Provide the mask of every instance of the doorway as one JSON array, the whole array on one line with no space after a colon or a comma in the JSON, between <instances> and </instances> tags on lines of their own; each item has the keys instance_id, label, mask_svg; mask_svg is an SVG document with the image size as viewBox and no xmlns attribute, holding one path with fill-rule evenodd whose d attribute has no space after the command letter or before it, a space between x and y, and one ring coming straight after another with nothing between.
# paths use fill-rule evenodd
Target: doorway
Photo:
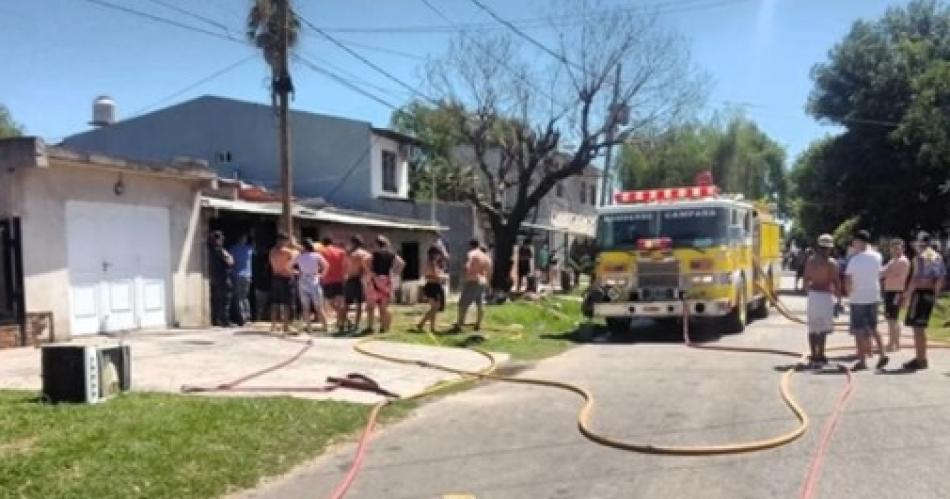
<instances>
[{"instance_id":1,"label":"doorway","mask_svg":"<svg viewBox=\"0 0 950 499\"><path fill-rule=\"evenodd\" d=\"M22 253L20 223L18 218L0 220L0 264L0 325L19 324L20 334L19 341L21 346L26 344L26 334L25 294L23 288Z\"/></svg>"},{"instance_id":2,"label":"doorway","mask_svg":"<svg viewBox=\"0 0 950 499\"><path fill-rule=\"evenodd\" d=\"M404 282L418 280L420 277L419 243L415 241L408 241L401 244L400 256L405 261L405 267L402 273L402 278Z\"/></svg>"}]
</instances>

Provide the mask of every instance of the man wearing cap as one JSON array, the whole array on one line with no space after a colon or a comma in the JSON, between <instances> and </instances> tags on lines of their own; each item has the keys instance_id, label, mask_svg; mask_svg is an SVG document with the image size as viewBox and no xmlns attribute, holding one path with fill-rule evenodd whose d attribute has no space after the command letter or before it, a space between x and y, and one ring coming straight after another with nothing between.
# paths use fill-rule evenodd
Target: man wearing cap
<instances>
[{"instance_id":1,"label":"man wearing cap","mask_svg":"<svg viewBox=\"0 0 950 499\"><path fill-rule=\"evenodd\" d=\"M946 273L945 263L940 255L931 247L929 234L921 232L914 243L914 248L917 254L913 260L910 282L904 296L904 302L907 307L905 322L907 326L912 327L914 332L915 358L903 365L908 371L928 368L926 331L936 298L942 289Z\"/></svg>"},{"instance_id":2,"label":"man wearing cap","mask_svg":"<svg viewBox=\"0 0 950 499\"><path fill-rule=\"evenodd\" d=\"M807 323L810 352L810 366L817 367L827 362L825 351L826 337L833 331L834 313L836 299L841 293L841 283L839 277L838 268L831 254L834 244L832 236L828 234L822 234L818 239L818 249L806 262L804 267L803 282L804 288L807 292Z\"/></svg>"},{"instance_id":3,"label":"man wearing cap","mask_svg":"<svg viewBox=\"0 0 950 499\"><path fill-rule=\"evenodd\" d=\"M888 362L881 336L877 331L878 306L881 295L880 277L882 268L882 259L881 254L869 247L870 235L867 230L860 230L854 233L852 241L853 254L849 260L845 272L846 289L850 299L850 329L855 339L858 360L851 369L856 371L868 369L864 358L872 356L871 337L873 336L880 351L880 355L876 368L881 370Z\"/></svg>"}]
</instances>

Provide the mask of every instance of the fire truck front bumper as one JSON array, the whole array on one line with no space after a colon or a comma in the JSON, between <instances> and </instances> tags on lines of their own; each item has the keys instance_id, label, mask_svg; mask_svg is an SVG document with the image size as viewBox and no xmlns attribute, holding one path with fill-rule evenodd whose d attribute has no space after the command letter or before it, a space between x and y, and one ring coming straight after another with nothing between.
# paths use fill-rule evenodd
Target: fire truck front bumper
<instances>
[{"instance_id":1,"label":"fire truck front bumper","mask_svg":"<svg viewBox=\"0 0 950 499\"><path fill-rule=\"evenodd\" d=\"M618 318L678 318L683 316L683 301L672 301L630 302L602 302L593 304L593 317ZM729 299L716 299L714 300L686 300L685 304L691 317L702 318L724 317L733 308Z\"/></svg>"}]
</instances>

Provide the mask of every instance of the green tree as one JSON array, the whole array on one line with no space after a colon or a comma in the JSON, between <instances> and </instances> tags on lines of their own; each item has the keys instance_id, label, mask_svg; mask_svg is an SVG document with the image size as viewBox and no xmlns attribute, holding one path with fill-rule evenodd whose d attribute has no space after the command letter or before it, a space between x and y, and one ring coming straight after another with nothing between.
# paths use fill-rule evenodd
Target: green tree
<instances>
[{"instance_id":1,"label":"green tree","mask_svg":"<svg viewBox=\"0 0 950 499\"><path fill-rule=\"evenodd\" d=\"M798 176L802 182L823 182L825 186L797 185L801 205L813 205L806 217L835 226L849 218L858 217L861 225L881 234L902 235L916 228L938 229L950 217L950 170L948 132L950 120L950 90L948 63L950 59L950 8L943 2L935 0L916 0L904 7L889 9L880 20L855 22L849 34L830 51L828 61L814 67L812 74L815 84L807 107L816 118L844 126L845 132L829 140L798 164L804 169ZM814 225L812 221L802 220L804 226Z\"/></svg>"},{"instance_id":2,"label":"green tree","mask_svg":"<svg viewBox=\"0 0 950 499\"><path fill-rule=\"evenodd\" d=\"M0 103L0 139L10 137L15 137L22 134L22 127L14 121L7 108Z\"/></svg>"},{"instance_id":3,"label":"green tree","mask_svg":"<svg viewBox=\"0 0 950 499\"><path fill-rule=\"evenodd\" d=\"M660 134L652 141L626 144L621 152L620 167L621 186L626 189L638 189L687 185L692 185L697 173L706 170L711 171L717 184L726 192L742 193L747 199L762 200L777 203L780 214L787 211L787 192L784 163L785 155L783 148L758 128L753 122L742 116L734 116L725 123L716 118L705 124L694 123L672 128Z\"/></svg>"}]
</instances>

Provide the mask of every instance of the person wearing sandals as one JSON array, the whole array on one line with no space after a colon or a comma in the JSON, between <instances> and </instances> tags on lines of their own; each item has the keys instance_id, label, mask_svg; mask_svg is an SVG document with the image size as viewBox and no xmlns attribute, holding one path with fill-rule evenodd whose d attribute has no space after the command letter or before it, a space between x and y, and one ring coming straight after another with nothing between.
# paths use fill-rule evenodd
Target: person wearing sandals
<instances>
[{"instance_id":1,"label":"person wearing sandals","mask_svg":"<svg viewBox=\"0 0 950 499\"><path fill-rule=\"evenodd\" d=\"M885 266L881 276L883 283L883 291L885 318L887 322L889 335L887 347L887 352L896 352L900 350L900 335L901 329L898 319L904 290L907 285L907 281L910 270L910 262L904 254L904 241L900 239L893 239L890 243L890 259Z\"/></svg>"},{"instance_id":2,"label":"person wearing sandals","mask_svg":"<svg viewBox=\"0 0 950 499\"><path fill-rule=\"evenodd\" d=\"M827 337L833 330L836 300L841 295L841 282L839 276L838 267L831 255L834 245L833 237L828 234L823 234L817 239L818 249L805 263L803 275L803 286L807 293L807 325L810 350L809 367L819 367L828 362L825 353L825 348Z\"/></svg>"},{"instance_id":3,"label":"person wearing sandals","mask_svg":"<svg viewBox=\"0 0 950 499\"><path fill-rule=\"evenodd\" d=\"M936 299L942 289L946 274L946 265L942 257L931 247L929 234L921 232L914 243L914 248L917 253L913 260L910 283L904 294L903 302L907 309L905 325L912 328L914 332L915 358L903 365L904 369L911 370L928 369L926 331Z\"/></svg>"},{"instance_id":4,"label":"person wearing sandals","mask_svg":"<svg viewBox=\"0 0 950 499\"><path fill-rule=\"evenodd\" d=\"M445 305L445 293L443 285L444 271L444 256L441 250L436 247L432 247L428 251L427 260L423 270L425 283L422 289L423 298L429 305L429 309L416 326L417 330L422 331L426 323L430 323L430 332L435 332L436 317L439 312L444 311Z\"/></svg>"}]
</instances>

